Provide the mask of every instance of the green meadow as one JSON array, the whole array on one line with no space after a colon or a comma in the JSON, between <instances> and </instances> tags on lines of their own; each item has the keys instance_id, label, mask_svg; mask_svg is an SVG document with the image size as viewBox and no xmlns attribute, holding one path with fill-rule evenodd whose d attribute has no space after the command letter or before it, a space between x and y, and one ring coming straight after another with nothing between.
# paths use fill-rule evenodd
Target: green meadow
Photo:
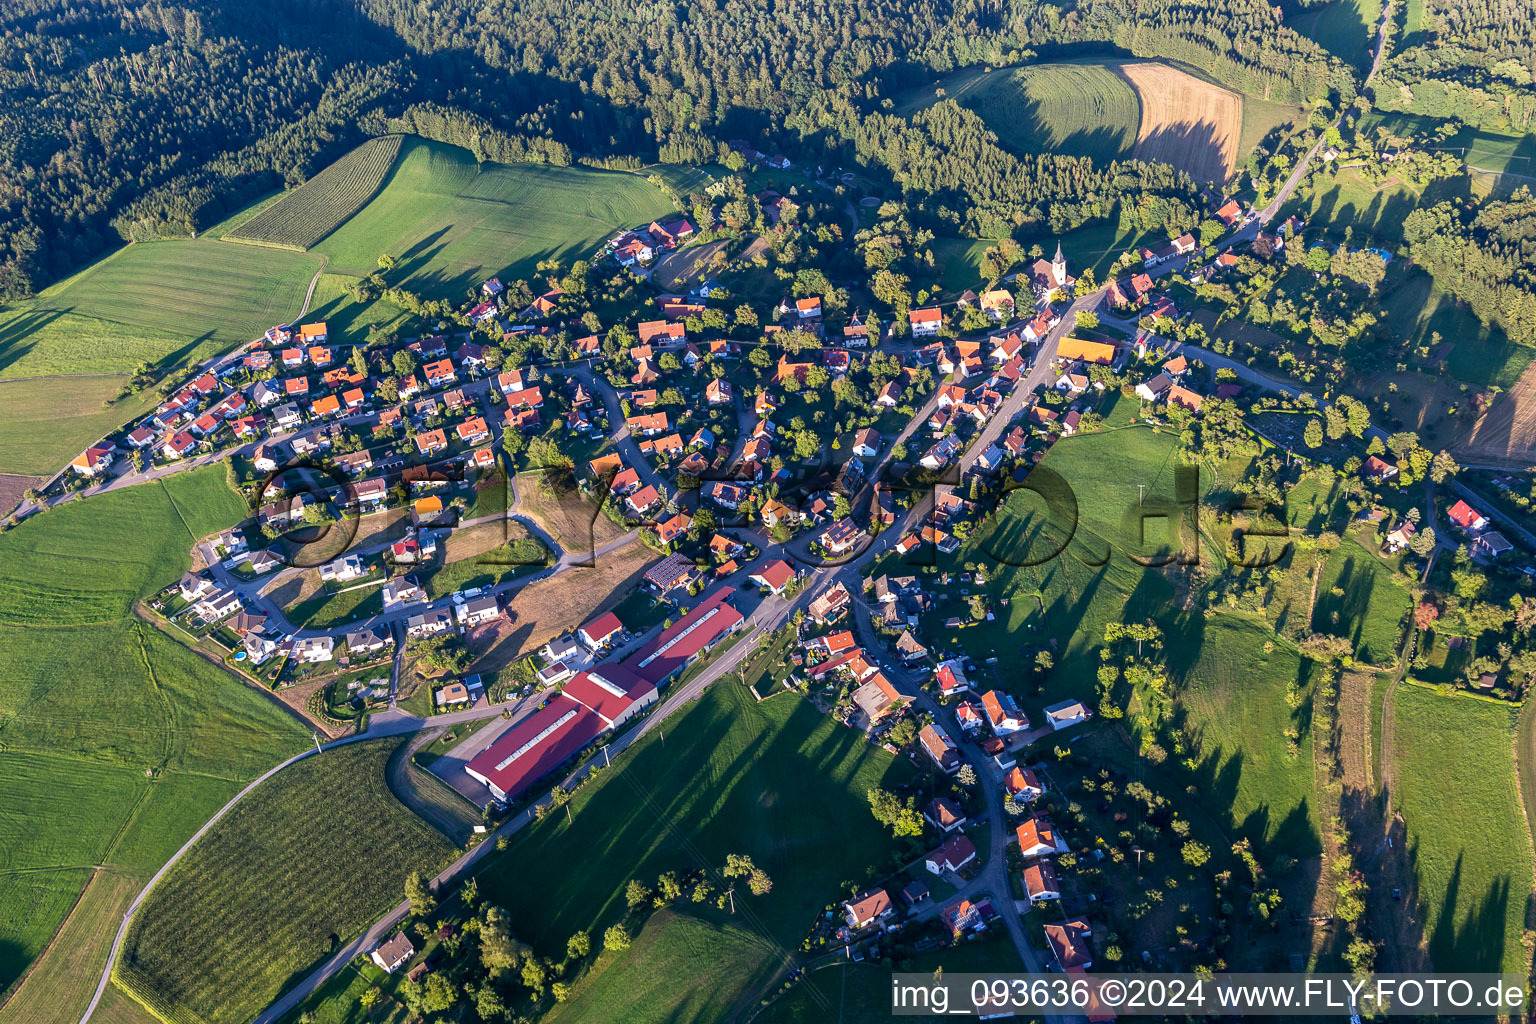
<instances>
[{"instance_id":1,"label":"green meadow","mask_svg":"<svg viewBox=\"0 0 1536 1024\"><path fill-rule=\"evenodd\" d=\"M182 363L204 358L250 340L269 327L297 316L310 280L322 263L312 255L203 238L140 243L126 246L79 273L43 291L24 308L45 313L69 313L137 328L180 340L180 346L159 359Z\"/></svg>"},{"instance_id":2,"label":"green meadow","mask_svg":"<svg viewBox=\"0 0 1536 1024\"><path fill-rule=\"evenodd\" d=\"M379 254L390 253L401 261L390 279L425 295L459 298L493 275L532 279L536 262L552 257L568 261L586 257L618 229L642 225L673 210L665 193L634 174L531 164L515 166L477 163L467 150L409 138L379 193L311 251L328 259L333 272L362 275L374 271Z\"/></svg>"},{"instance_id":3,"label":"green meadow","mask_svg":"<svg viewBox=\"0 0 1536 1024\"><path fill-rule=\"evenodd\" d=\"M0 535L0 919L0 990L13 981L42 951L97 864L127 874L147 876L246 781L303 746L308 735L284 710L132 615L132 602L175 581L187 567L192 540L240 520L244 506L224 484L222 468L193 472L65 505ZM76 977L77 996L95 981Z\"/></svg>"},{"instance_id":4,"label":"green meadow","mask_svg":"<svg viewBox=\"0 0 1536 1024\"><path fill-rule=\"evenodd\" d=\"M1510 971L1524 974L1528 956L1522 944L1532 872L1512 750L1515 710L1503 704L1468 697L1446 698L1426 686L1403 685L1394 694L1395 797L1407 831L1407 855L1417 879L1418 891L1404 896L1416 900L1433 964L1440 971Z\"/></svg>"},{"instance_id":5,"label":"green meadow","mask_svg":"<svg viewBox=\"0 0 1536 1024\"><path fill-rule=\"evenodd\" d=\"M1128 156L1135 143L1141 119L1140 102L1132 85L1109 68L1098 64L1062 63L1037 65L957 77L946 85L948 96L979 114L1006 149L1025 156L1048 152L1090 157L1099 162Z\"/></svg>"},{"instance_id":6,"label":"green meadow","mask_svg":"<svg viewBox=\"0 0 1536 1024\"><path fill-rule=\"evenodd\" d=\"M574 795L571 815L551 814L520 834L477 873L481 897L508 908L519 923L519 935L539 951L554 954L579 929L596 934L625 915L624 888L632 878L652 885L661 872L721 867L729 853L746 853L773 878L773 892L761 898L737 893L740 912L731 924L751 933L730 943L761 948L719 964L697 963L651 984L659 1005L684 1005L698 986L718 990L707 998L731 1002L752 987L755 969L796 949L815 912L888 861L895 843L869 813L865 792L874 785L894 786L908 774L905 766L791 693L756 704L746 687L729 678L707 690L699 701L633 746L613 768ZM689 932L720 927L710 924L679 925L653 920L646 930ZM582 870L550 872L549 864L575 864ZM616 995L592 996L592 1006L609 1005Z\"/></svg>"},{"instance_id":7,"label":"green meadow","mask_svg":"<svg viewBox=\"0 0 1536 1024\"><path fill-rule=\"evenodd\" d=\"M113 376L86 377L57 377L20 381L0 381L0 472L44 477L51 476L92 443L153 406L153 392L113 401L124 378Z\"/></svg>"},{"instance_id":8,"label":"green meadow","mask_svg":"<svg viewBox=\"0 0 1536 1024\"><path fill-rule=\"evenodd\" d=\"M1335 0L1319 7L1308 7L1288 17L1286 24L1362 72L1369 70L1373 55L1376 28L1382 13L1381 0Z\"/></svg>"},{"instance_id":9,"label":"green meadow","mask_svg":"<svg viewBox=\"0 0 1536 1024\"><path fill-rule=\"evenodd\" d=\"M1412 604L1409 592L1379 559L1352 539L1344 539L1325 564L1319 586L1312 621L1313 630L1348 637L1355 646L1359 659L1374 664L1389 664L1395 661L1402 627Z\"/></svg>"}]
</instances>

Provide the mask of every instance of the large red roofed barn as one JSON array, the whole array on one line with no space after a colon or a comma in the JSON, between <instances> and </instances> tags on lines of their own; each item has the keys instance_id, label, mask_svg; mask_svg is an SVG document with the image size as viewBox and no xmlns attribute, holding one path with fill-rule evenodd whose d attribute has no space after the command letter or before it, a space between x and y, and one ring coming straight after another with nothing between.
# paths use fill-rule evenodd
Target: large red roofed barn
<instances>
[{"instance_id":1,"label":"large red roofed barn","mask_svg":"<svg viewBox=\"0 0 1536 1024\"><path fill-rule=\"evenodd\" d=\"M486 785L499 800L508 800L548 775L602 733L618 726L658 699L657 686L619 664L606 663L577 674L549 704L517 724L465 765L466 773Z\"/></svg>"},{"instance_id":2,"label":"large red roofed barn","mask_svg":"<svg viewBox=\"0 0 1536 1024\"><path fill-rule=\"evenodd\" d=\"M732 587L721 585L696 607L628 658L623 663L637 675L657 686L663 685L700 654L709 650L743 623L744 617L728 600L732 592Z\"/></svg>"}]
</instances>

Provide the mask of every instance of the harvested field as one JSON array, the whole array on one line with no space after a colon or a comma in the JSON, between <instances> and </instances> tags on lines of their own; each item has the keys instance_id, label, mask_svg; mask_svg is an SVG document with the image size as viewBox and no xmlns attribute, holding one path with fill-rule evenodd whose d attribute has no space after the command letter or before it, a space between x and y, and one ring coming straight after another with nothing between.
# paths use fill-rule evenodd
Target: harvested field
<instances>
[{"instance_id":1,"label":"harvested field","mask_svg":"<svg viewBox=\"0 0 1536 1024\"><path fill-rule=\"evenodd\" d=\"M543 472L520 473L516 479L517 511L531 516L568 552L574 555L583 555L623 536L624 531L601 513L600 509L573 486L558 493Z\"/></svg>"},{"instance_id":2,"label":"harvested field","mask_svg":"<svg viewBox=\"0 0 1536 1024\"><path fill-rule=\"evenodd\" d=\"M1189 172L1198 181L1226 182L1235 168L1243 123L1243 99L1237 94L1157 62L1120 64L1118 71L1133 85L1141 102L1141 119L1134 152L1139 159L1164 161Z\"/></svg>"},{"instance_id":3,"label":"harvested field","mask_svg":"<svg viewBox=\"0 0 1536 1024\"><path fill-rule=\"evenodd\" d=\"M41 482L43 478L0 473L0 516L8 515L21 501L26 491Z\"/></svg>"},{"instance_id":4,"label":"harvested field","mask_svg":"<svg viewBox=\"0 0 1536 1024\"><path fill-rule=\"evenodd\" d=\"M1344 675L1340 682L1339 708L1340 748L1340 763L1346 790L1369 794L1373 788L1371 700L1375 677L1372 672L1354 671Z\"/></svg>"},{"instance_id":5,"label":"harvested field","mask_svg":"<svg viewBox=\"0 0 1536 1024\"><path fill-rule=\"evenodd\" d=\"M509 606L507 619L498 621L496 629L477 629L468 637L469 647L479 656L472 670L490 673L508 667L529 652L592 617L616 606L638 585L641 575L657 556L641 544L633 543L601 557L595 568L573 568L552 577L534 582L518 591Z\"/></svg>"},{"instance_id":6,"label":"harvested field","mask_svg":"<svg viewBox=\"0 0 1536 1024\"><path fill-rule=\"evenodd\" d=\"M1465 441L1456 446L1456 454L1462 457L1473 456L1510 461L1523 464L1536 463L1536 362L1532 362L1526 369L1514 386L1496 398L1489 411L1480 418Z\"/></svg>"},{"instance_id":7,"label":"harvested field","mask_svg":"<svg viewBox=\"0 0 1536 1024\"><path fill-rule=\"evenodd\" d=\"M369 140L225 236L230 239L302 249L313 246L356 212L375 195L395 162L403 136L393 135Z\"/></svg>"}]
</instances>

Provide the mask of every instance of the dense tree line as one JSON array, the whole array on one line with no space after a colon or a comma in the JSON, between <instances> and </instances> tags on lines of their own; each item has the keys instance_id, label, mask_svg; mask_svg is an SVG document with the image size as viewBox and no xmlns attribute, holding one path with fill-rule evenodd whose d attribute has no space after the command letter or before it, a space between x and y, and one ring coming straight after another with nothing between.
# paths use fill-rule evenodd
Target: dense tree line
<instances>
[{"instance_id":1,"label":"dense tree line","mask_svg":"<svg viewBox=\"0 0 1536 1024\"><path fill-rule=\"evenodd\" d=\"M1142 227L1186 227L1197 221L1195 187L1188 175L1169 166L1132 161L1097 164L1086 158L1045 153L1021 158L1001 148L981 117L952 100L942 101L908 119L886 114L863 116L847 101L829 94L806 106L789 121L804 136L822 134L827 145L847 146L857 161L885 168L901 188L933 199L933 218L979 237L1003 237L1022 225L1046 223L1056 232L1108 215L1120 204Z\"/></svg>"},{"instance_id":2,"label":"dense tree line","mask_svg":"<svg viewBox=\"0 0 1536 1024\"><path fill-rule=\"evenodd\" d=\"M190 0L150 6L123 0L15 0L0 7L0 298L21 295L73 269L115 243L198 232L266 190L301 182L373 132L406 131L465 146L486 160L619 164L723 159L727 140L746 137L764 148L788 145L791 121L801 130L805 159L827 145L884 167L905 187L944 198L952 222L980 231L1037 219L1065 226L1102 214L1124 188L1142 194L1188 191L1171 173L1129 163L1105 168L1066 159L1004 160L976 120L946 106L909 125L885 111L889 96L962 65L1019 63L1044 43L1103 42L1141 54L1187 59L1231 84L1280 99L1311 97L1350 86L1338 63L1279 24L1262 0L1157 1L1133 10L1114 0L1086 0L1075 10L1022 0L1011 6L964 0L692 0L619 4L609 0ZM1177 218L1159 207L1148 220ZM904 157L902 145L932 151Z\"/></svg>"},{"instance_id":3,"label":"dense tree line","mask_svg":"<svg viewBox=\"0 0 1536 1024\"><path fill-rule=\"evenodd\" d=\"M1536 198L1523 186L1505 200L1487 200L1471 213L1449 202L1415 210L1404 220L1404 239L1414 260L1429 270L1440 286L1468 304L1482 322L1499 326L1514 342L1536 345Z\"/></svg>"},{"instance_id":4,"label":"dense tree line","mask_svg":"<svg viewBox=\"0 0 1536 1024\"><path fill-rule=\"evenodd\" d=\"M1536 122L1536 5L1532 0L1425 0L1421 28L1405 41L1408 45L1385 63L1374 85L1378 105L1384 108L1443 118L1454 118L1473 125L1493 129L1529 131Z\"/></svg>"}]
</instances>

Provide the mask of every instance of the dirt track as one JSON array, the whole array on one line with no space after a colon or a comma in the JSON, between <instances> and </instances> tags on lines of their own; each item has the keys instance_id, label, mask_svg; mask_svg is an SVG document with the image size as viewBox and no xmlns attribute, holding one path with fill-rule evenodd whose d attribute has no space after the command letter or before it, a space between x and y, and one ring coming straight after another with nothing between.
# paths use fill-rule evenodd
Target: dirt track
<instances>
[{"instance_id":1,"label":"dirt track","mask_svg":"<svg viewBox=\"0 0 1536 1024\"><path fill-rule=\"evenodd\" d=\"M1188 172L1199 181L1226 182L1235 168L1243 120L1243 101L1239 95L1158 63L1128 63L1116 68L1134 87L1141 102L1142 114L1135 149L1136 158L1166 162Z\"/></svg>"}]
</instances>

